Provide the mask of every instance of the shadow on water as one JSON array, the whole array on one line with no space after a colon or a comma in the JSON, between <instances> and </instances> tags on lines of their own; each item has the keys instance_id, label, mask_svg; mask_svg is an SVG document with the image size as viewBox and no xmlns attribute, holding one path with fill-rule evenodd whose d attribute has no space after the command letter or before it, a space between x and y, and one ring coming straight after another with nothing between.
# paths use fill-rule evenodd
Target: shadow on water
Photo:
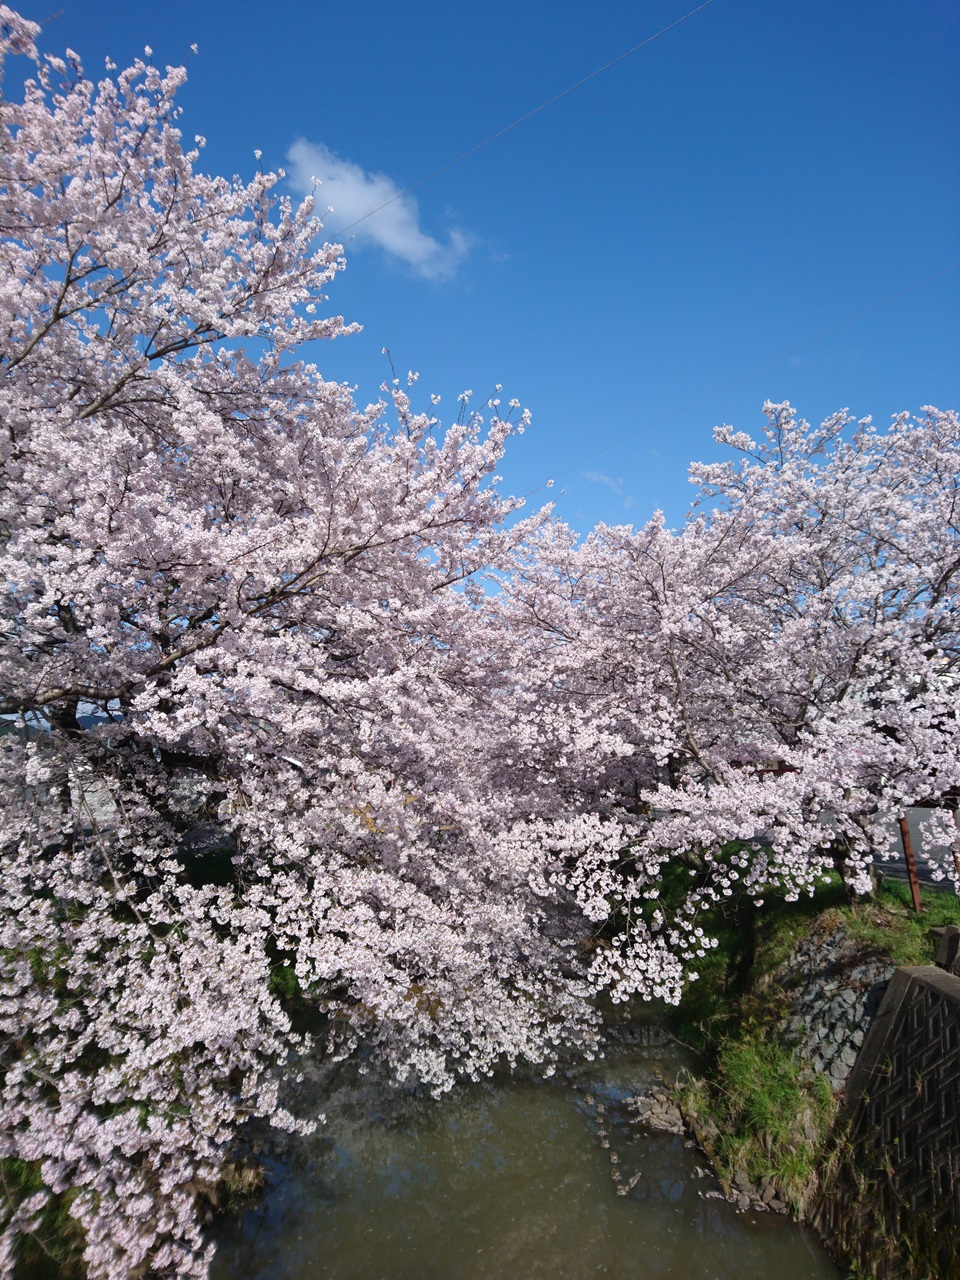
<instances>
[{"instance_id":1,"label":"shadow on water","mask_svg":"<svg viewBox=\"0 0 960 1280\"><path fill-rule=\"evenodd\" d=\"M554 1080L514 1079L461 1089L439 1102L394 1090L373 1075L360 1076L355 1064L333 1075L318 1069L308 1091L321 1098L328 1122L316 1136L265 1155L267 1188L259 1204L218 1224L213 1280L582 1280L608 1276L679 1280L824 1280L839 1275L812 1233L772 1213L739 1213L709 1194L716 1189L699 1153L681 1138L642 1130L622 1103L636 1090L650 1087L688 1063L683 1050L670 1043L611 1045L603 1059L579 1064Z\"/></svg>"}]
</instances>

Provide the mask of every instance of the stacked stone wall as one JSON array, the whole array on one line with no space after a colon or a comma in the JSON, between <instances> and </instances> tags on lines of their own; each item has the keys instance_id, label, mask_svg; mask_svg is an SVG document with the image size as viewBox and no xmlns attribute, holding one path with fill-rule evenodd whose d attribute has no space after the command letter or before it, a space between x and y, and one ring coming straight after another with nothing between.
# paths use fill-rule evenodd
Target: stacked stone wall
<instances>
[{"instance_id":1,"label":"stacked stone wall","mask_svg":"<svg viewBox=\"0 0 960 1280\"><path fill-rule=\"evenodd\" d=\"M827 912L763 985L772 985L785 999L781 1030L803 1061L826 1077L843 1102L839 1123L824 1149L819 1178L822 1191L809 1219L840 1261L877 1280L960 1280L960 928L944 928L936 966L896 967L850 935L837 915ZM782 1207L742 1179L722 1185L724 1193L743 1207ZM711 1158L716 1129L702 1133L696 1117L685 1116L691 1133Z\"/></svg>"},{"instance_id":2,"label":"stacked stone wall","mask_svg":"<svg viewBox=\"0 0 960 1280\"><path fill-rule=\"evenodd\" d=\"M827 916L795 948L788 959L771 978L786 999L788 1011L781 1026L786 1037L809 1067L826 1077L835 1093L841 1092L856 1061L867 1029L882 1000L883 992L895 968L888 959L870 954L835 918Z\"/></svg>"},{"instance_id":3,"label":"stacked stone wall","mask_svg":"<svg viewBox=\"0 0 960 1280\"><path fill-rule=\"evenodd\" d=\"M896 969L868 1032L845 1092L846 1125L842 1130L833 1177L817 1213L816 1224L829 1245L878 1280L903 1280L907 1277L927 1277L950 1280L960 1276L960 977L933 966Z\"/></svg>"}]
</instances>

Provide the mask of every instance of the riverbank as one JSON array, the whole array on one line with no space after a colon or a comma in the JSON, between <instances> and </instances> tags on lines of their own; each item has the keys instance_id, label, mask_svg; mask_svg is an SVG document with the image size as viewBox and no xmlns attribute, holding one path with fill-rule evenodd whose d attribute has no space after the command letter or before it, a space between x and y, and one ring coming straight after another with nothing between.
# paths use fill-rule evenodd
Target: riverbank
<instances>
[{"instance_id":1,"label":"riverbank","mask_svg":"<svg viewBox=\"0 0 960 1280\"><path fill-rule=\"evenodd\" d=\"M653 1011L614 1007L602 1060L567 1062L551 1081L521 1075L461 1088L440 1102L391 1086L368 1061L305 1063L303 1110L324 1111L328 1121L312 1139L265 1132L251 1153L249 1186L222 1188L218 1208L235 1207L209 1224L218 1245L213 1280L271 1276L278 1265L295 1280L426 1277L490 1280L504 1274L582 1278L638 1272L655 1256L660 1276L732 1280L831 1280L837 1274L807 1225L836 1158L837 1093L892 965L932 960L931 925L957 919L957 902L947 894L931 895L923 918L909 912L907 890L888 884L877 903L848 906L836 881L807 902L767 904L761 912L731 903L710 926L719 938L680 1007L665 1015L671 1033L697 1054L686 1053L649 1020ZM17 1280L63 1279L70 1269L38 1262L36 1269L21 1268ZM689 1135L707 1154L720 1182L717 1187ZM263 1190L242 1204L240 1192L253 1190L263 1171Z\"/></svg>"},{"instance_id":2,"label":"riverbank","mask_svg":"<svg viewBox=\"0 0 960 1280\"><path fill-rule=\"evenodd\" d=\"M263 1153L266 1191L241 1214L220 1219L212 1233L217 1245L211 1280L264 1280L282 1274L292 1280L487 1280L519 1275L534 1280L596 1280L616 1276L656 1276L661 1280L835 1280L838 1274L812 1231L780 1215L740 1213L723 1199L693 1142L670 1129L642 1123L631 1100L642 1095L664 1098L681 1071L697 1071L698 1061L637 1011L618 1008L605 1037L601 1058L568 1060L550 1079L524 1071L456 1088L440 1100L393 1087L372 1063L364 1075L355 1061L318 1069L315 1089L327 1119L320 1132L308 1138L289 1137Z\"/></svg>"},{"instance_id":3,"label":"riverbank","mask_svg":"<svg viewBox=\"0 0 960 1280\"><path fill-rule=\"evenodd\" d=\"M845 1120L839 1102L867 1030L896 965L932 965L939 941L930 929L958 922L958 903L953 893L924 892L924 912L919 916L909 909L909 890L898 882L886 882L871 902L845 903L839 883L828 884L811 900L794 904L769 904L762 917L744 919L743 907L733 906L715 924L720 943L703 975L668 1021L675 1033L705 1055L707 1069L678 1084L674 1096L689 1131L707 1155L728 1198L741 1208L769 1206L804 1222L813 1222L833 1191L845 1148ZM840 1263L858 1274L854 1258L840 1249ZM902 1275L926 1276L924 1267Z\"/></svg>"}]
</instances>

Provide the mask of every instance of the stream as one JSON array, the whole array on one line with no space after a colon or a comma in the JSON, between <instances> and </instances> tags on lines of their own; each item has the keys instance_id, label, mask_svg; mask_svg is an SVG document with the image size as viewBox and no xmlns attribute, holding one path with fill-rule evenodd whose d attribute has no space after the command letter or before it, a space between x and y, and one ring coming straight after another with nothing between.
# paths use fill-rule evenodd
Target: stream
<instances>
[{"instance_id":1,"label":"stream","mask_svg":"<svg viewBox=\"0 0 960 1280\"><path fill-rule=\"evenodd\" d=\"M739 1212L719 1197L701 1154L684 1138L641 1128L624 1102L634 1091L653 1088L695 1061L677 1045L649 1031L634 1043L612 1040L602 1058L570 1065L550 1080L516 1077L458 1089L439 1101L392 1088L356 1063L315 1071L304 1096L313 1094L328 1120L310 1139L283 1138L283 1148L261 1150L267 1178L266 1190L254 1205L217 1223L213 1280L582 1280L610 1276L688 1280L824 1280L840 1275L812 1232L773 1212Z\"/></svg>"}]
</instances>

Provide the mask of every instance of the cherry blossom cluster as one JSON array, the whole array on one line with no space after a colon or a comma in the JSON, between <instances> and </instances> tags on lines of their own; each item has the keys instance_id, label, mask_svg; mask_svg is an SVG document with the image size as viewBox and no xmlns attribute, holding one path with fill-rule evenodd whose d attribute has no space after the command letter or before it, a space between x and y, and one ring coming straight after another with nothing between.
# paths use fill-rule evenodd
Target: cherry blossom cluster
<instances>
[{"instance_id":1,"label":"cherry blossom cluster","mask_svg":"<svg viewBox=\"0 0 960 1280\"><path fill-rule=\"evenodd\" d=\"M715 434L741 458L690 469L699 494L693 514L679 531L669 530L659 514L642 529L600 526L582 543L556 525L536 532L507 590L510 617L539 646L538 671L545 692L603 723L613 749L596 753L594 804L630 831L628 846L616 857L596 846L569 871L569 883L593 905L616 903L614 917L627 923L615 948L598 953L603 967L640 965L623 990L662 991L663 960L651 958L651 932L677 961L674 995L710 944L701 926L703 909L743 891L760 903L771 888L795 898L837 866L855 891L868 889L871 863L892 852L896 821L911 805L935 806L923 827L923 853L936 875L957 881L957 802L960 797L960 630L957 589L960 560L960 425L956 414L926 408L919 420L899 415L886 433L839 413L814 430L785 405L766 405L767 427L759 442L723 427ZM681 865L690 883L679 893L676 870ZM669 910L661 890L671 881Z\"/></svg>"},{"instance_id":2,"label":"cherry blossom cluster","mask_svg":"<svg viewBox=\"0 0 960 1280\"><path fill-rule=\"evenodd\" d=\"M549 804L545 759L535 795L505 782L527 739L514 731L516 668L508 629L484 609L480 571L508 572L515 549L544 517L521 521L492 483L508 437L526 424L517 407L485 424L466 404L452 427L415 410L398 381L366 410L297 354L305 342L346 332L343 321L316 318L326 285L343 263L305 202L296 207L273 193L278 174L228 182L198 172L199 147L184 149L173 96L184 75L142 61L93 85L75 57L39 59L35 25L0 11L1 51L35 59L22 101L0 103L1 334L0 509L3 633L0 668L3 761L0 1159L37 1169L46 1191L23 1197L6 1178L4 1267L58 1198L80 1224L88 1275L205 1274L208 1254L197 1223L197 1199L214 1191L244 1120L258 1115L287 1128L312 1124L280 1106L280 1083L292 1057L305 1051L275 993L286 969L326 1023L314 1052L347 1052L359 1037L434 1090L522 1059L548 1065L564 1044L593 1045L596 1023L571 895L548 880L556 858L528 820L535 811L560 840L579 810Z\"/></svg>"},{"instance_id":3,"label":"cherry blossom cluster","mask_svg":"<svg viewBox=\"0 0 960 1280\"><path fill-rule=\"evenodd\" d=\"M563 1049L596 1050L599 996L677 999L711 944L703 909L732 896L806 892L834 864L859 888L892 820L921 799L954 804L959 790L957 598L960 436L956 415L930 410L883 433L839 415L815 431L775 404L762 441L721 431L741 460L693 468L700 508L682 529L599 527L583 541L545 511L526 517L495 486L505 446L528 421L515 401L473 413L468 392L452 425L414 407L415 375L385 383L382 401L363 408L305 357L304 344L350 331L342 318L321 318L325 290L344 262L312 211L277 194L280 173L226 181L199 170L202 139L185 147L174 97L185 73L142 60L93 84L74 55L40 58L36 26L0 5L0 54L33 60L21 101L0 100L0 569L2 573L0 863L0 1171L29 1166L45 1189L27 1194L5 1176L0 1211L0 1275L59 1203L78 1221L89 1276L206 1275L210 1256L198 1219L253 1117L304 1132L320 1117L290 1114L285 1086L304 1054L372 1052L435 1092L524 1061L549 1072ZM949 806L925 823L927 851L955 838ZM293 991L313 1009L313 1037L293 1033L287 999Z\"/></svg>"}]
</instances>

